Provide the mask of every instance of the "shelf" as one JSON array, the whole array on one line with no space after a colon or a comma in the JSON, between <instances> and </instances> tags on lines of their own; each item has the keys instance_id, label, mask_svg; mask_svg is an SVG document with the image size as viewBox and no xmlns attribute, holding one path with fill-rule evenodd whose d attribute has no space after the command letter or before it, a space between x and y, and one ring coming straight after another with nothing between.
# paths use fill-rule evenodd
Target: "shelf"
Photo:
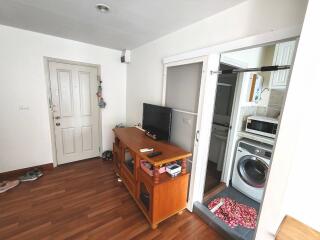
<instances>
[{"instance_id":1,"label":"shelf","mask_svg":"<svg viewBox=\"0 0 320 240\"><path fill-rule=\"evenodd\" d=\"M145 208L146 212L149 212L151 203L151 195L149 191L147 189L144 183L142 182L140 182L140 190L138 194L139 200L143 205Z\"/></svg>"},{"instance_id":2,"label":"shelf","mask_svg":"<svg viewBox=\"0 0 320 240\"><path fill-rule=\"evenodd\" d=\"M134 155L130 150L126 149L125 152L124 156L124 160L123 162L125 166L130 172L132 175L133 177L134 175Z\"/></svg>"},{"instance_id":3,"label":"shelf","mask_svg":"<svg viewBox=\"0 0 320 240\"><path fill-rule=\"evenodd\" d=\"M174 180L184 176L188 174L189 173L184 174L180 173L179 175L175 177L172 177L167 173L166 172L159 175L159 177L160 179L158 184L162 184L169 181L174 181ZM139 168L139 173L142 179L146 179L149 184L153 184L154 180L153 181L153 176L148 175L143 169Z\"/></svg>"},{"instance_id":4,"label":"shelf","mask_svg":"<svg viewBox=\"0 0 320 240\"><path fill-rule=\"evenodd\" d=\"M125 159L124 164L128 170L129 170L132 175L134 175L134 164L133 159L128 159L130 160L126 160Z\"/></svg>"},{"instance_id":5,"label":"shelf","mask_svg":"<svg viewBox=\"0 0 320 240\"><path fill-rule=\"evenodd\" d=\"M115 134L121 139L121 145L125 146L128 150L129 148L135 157L146 160L155 166L159 166L179 160L181 160L192 156L191 153L177 146L164 141L156 141L146 136L145 137L145 133L134 127L132 128L120 128L114 129ZM140 149L148 147L155 149L153 150L162 152L162 154L158 156L152 158L148 157L149 152L141 153Z\"/></svg>"},{"instance_id":6,"label":"shelf","mask_svg":"<svg viewBox=\"0 0 320 240\"><path fill-rule=\"evenodd\" d=\"M239 133L238 131L238 136L241 137L247 138L250 139L261 142L266 144L273 145L275 144L275 139L267 137L262 136L255 134L250 133L242 131L240 131Z\"/></svg>"},{"instance_id":7,"label":"shelf","mask_svg":"<svg viewBox=\"0 0 320 240\"><path fill-rule=\"evenodd\" d=\"M159 141L155 141L145 136L143 132L135 128L114 129L115 137L115 143L112 150L115 154L114 163L118 163L120 168L119 174L123 183L138 206L154 230L159 225L157 224L186 208L186 203L189 178L189 173L185 173L173 178L165 172L156 177L157 183L155 183L155 178L149 175L141 169L140 160L147 160L155 167L159 167L164 164L180 160L184 167L186 159L192 154L170 143ZM141 153L140 148L152 147L157 151L161 151L162 155L152 158L148 158L147 153Z\"/></svg>"}]
</instances>

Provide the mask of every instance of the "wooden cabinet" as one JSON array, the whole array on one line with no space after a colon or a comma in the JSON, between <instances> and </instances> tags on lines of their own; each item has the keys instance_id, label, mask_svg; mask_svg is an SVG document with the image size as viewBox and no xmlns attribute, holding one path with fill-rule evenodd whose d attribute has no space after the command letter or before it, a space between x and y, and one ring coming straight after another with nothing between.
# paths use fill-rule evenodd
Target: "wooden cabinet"
<instances>
[{"instance_id":1,"label":"wooden cabinet","mask_svg":"<svg viewBox=\"0 0 320 240\"><path fill-rule=\"evenodd\" d=\"M121 153L120 149L121 145L120 147L120 142L118 138L115 138L115 141L113 145L113 162L114 170L119 177L120 175L120 157L121 159L120 153Z\"/></svg>"},{"instance_id":2,"label":"wooden cabinet","mask_svg":"<svg viewBox=\"0 0 320 240\"><path fill-rule=\"evenodd\" d=\"M296 41L291 41L287 42L281 43L276 44L273 61L273 65L291 65L293 60L293 56L295 51ZM274 71L271 73L270 80L270 88L273 89L283 89L287 87L287 83L289 78L290 70L289 68L288 70L284 70Z\"/></svg>"},{"instance_id":3,"label":"wooden cabinet","mask_svg":"<svg viewBox=\"0 0 320 240\"><path fill-rule=\"evenodd\" d=\"M120 176L124 184L135 201L149 222L154 230L160 222L180 212L186 208L189 177L186 168L186 163L187 159L192 154L178 147L165 142L155 141L145 136L143 131L134 128L121 128L114 129L115 137L115 142L113 151L114 155L114 160L113 160L115 172ZM178 176L173 178L166 173L160 174L159 169L163 165L179 161L182 167L182 171ZM147 153L142 153L138 150L142 148L150 148L151 146L156 151L161 151L162 154L153 158L148 158ZM153 177L146 173L140 166L140 160L145 160L153 165Z\"/></svg>"}]
</instances>

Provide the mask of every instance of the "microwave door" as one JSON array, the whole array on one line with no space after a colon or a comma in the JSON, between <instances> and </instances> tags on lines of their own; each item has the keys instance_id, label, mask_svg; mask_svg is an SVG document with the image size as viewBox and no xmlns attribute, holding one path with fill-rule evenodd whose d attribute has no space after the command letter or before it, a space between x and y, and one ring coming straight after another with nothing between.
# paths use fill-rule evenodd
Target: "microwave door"
<instances>
[{"instance_id":1,"label":"microwave door","mask_svg":"<svg viewBox=\"0 0 320 240\"><path fill-rule=\"evenodd\" d=\"M260 121L251 119L247 124L247 131L250 132L269 137L275 137L275 136L277 129L277 124L268 122Z\"/></svg>"}]
</instances>

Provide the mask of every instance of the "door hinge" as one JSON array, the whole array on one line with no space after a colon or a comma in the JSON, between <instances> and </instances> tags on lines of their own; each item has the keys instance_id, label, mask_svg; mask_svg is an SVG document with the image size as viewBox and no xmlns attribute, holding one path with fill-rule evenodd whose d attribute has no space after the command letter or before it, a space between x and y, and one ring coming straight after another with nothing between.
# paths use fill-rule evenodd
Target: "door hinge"
<instances>
[{"instance_id":1,"label":"door hinge","mask_svg":"<svg viewBox=\"0 0 320 240\"><path fill-rule=\"evenodd\" d=\"M99 152L100 154L101 152L101 147L98 148Z\"/></svg>"}]
</instances>

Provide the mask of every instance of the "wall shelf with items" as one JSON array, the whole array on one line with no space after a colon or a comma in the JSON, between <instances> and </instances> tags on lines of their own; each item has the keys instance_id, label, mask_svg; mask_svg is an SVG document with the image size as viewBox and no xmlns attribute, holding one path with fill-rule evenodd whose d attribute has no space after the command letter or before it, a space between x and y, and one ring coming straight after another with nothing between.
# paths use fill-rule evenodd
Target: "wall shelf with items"
<instances>
[{"instance_id":1,"label":"wall shelf with items","mask_svg":"<svg viewBox=\"0 0 320 240\"><path fill-rule=\"evenodd\" d=\"M240 131L239 133L238 131L238 137L241 138L246 138L254 140L260 142L271 145L274 145L275 143L275 139L267 137L261 136L256 134L250 133L244 131Z\"/></svg>"}]
</instances>

